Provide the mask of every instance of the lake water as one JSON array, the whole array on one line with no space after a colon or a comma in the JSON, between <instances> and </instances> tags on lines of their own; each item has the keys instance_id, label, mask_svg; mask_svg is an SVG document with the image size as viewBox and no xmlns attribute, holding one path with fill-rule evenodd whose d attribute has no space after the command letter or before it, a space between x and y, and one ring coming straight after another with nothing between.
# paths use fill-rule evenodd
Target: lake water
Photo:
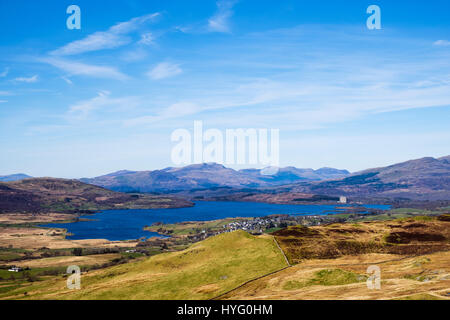
<instances>
[{"instance_id":1,"label":"lake water","mask_svg":"<svg viewBox=\"0 0 450 320\"><path fill-rule=\"evenodd\" d=\"M133 210L109 210L100 212L93 215L85 216L92 221L82 221L74 223L56 224L43 225L47 227L65 228L73 235L66 238L74 240L91 239L106 239L111 241L128 240L138 239L142 237L149 237L160 236L159 234L142 230L147 225L151 225L156 222L169 223L175 223L189 221L208 221L226 218L245 217L261 217L276 214L303 215L322 215L339 213L343 211L337 208L333 205L289 205L243 202L197 202L194 207L173 209ZM364 205L364 207L386 210L390 208L389 206L379 205ZM346 205L338 205L338 207L343 207Z\"/></svg>"}]
</instances>

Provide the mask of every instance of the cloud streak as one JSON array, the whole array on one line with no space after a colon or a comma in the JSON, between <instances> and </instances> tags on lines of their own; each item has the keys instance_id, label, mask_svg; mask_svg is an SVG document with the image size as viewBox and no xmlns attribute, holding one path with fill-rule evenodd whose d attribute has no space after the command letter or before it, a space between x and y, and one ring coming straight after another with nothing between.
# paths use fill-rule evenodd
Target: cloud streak
<instances>
[{"instance_id":1,"label":"cloud streak","mask_svg":"<svg viewBox=\"0 0 450 320\"><path fill-rule=\"evenodd\" d=\"M219 0L217 3L217 11L208 21L208 27L209 31L214 32L228 33L231 30L230 25L230 19L234 13L232 9L237 2L236 0Z\"/></svg>"},{"instance_id":2,"label":"cloud streak","mask_svg":"<svg viewBox=\"0 0 450 320\"><path fill-rule=\"evenodd\" d=\"M0 73L0 77L6 77L9 73L9 68L5 68L5 70L4 71Z\"/></svg>"},{"instance_id":3,"label":"cloud streak","mask_svg":"<svg viewBox=\"0 0 450 320\"><path fill-rule=\"evenodd\" d=\"M40 61L51 65L63 71L68 73L69 75L84 76L107 79L124 80L128 79L129 77L113 67L107 66L102 66L82 63L82 62L73 61L59 58L41 58Z\"/></svg>"},{"instance_id":4,"label":"cloud streak","mask_svg":"<svg viewBox=\"0 0 450 320\"><path fill-rule=\"evenodd\" d=\"M65 56L76 55L89 52L117 48L128 44L133 41L128 35L139 30L143 26L150 22L154 21L161 15L158 13L154 13L134 18L128 21L119 23L111 27L106 31L96 32L80 40L74 41L66 45L51 52L50 54L54 56Z\"/></svg>"},{"instance_id":5,"label":"cloud streak","mask_svg":"<svg viewBox=\"0 0 450 320\"><path fill-rule=\"evenodd\" d=\"M207 75L199 81L185 84L187 89L176 93L175 98L164 105L159 104L153 111L127 120L124 124L149 124L171 119L181 122L194 117L218 124L228 125L272 127L289 130L304 130L324 128L332 124L361 119L375 114L414 109L450 106L450 66L446 57L431 50L424 55L423 44L430 46L429 42L389 37L375 38L362 34L356 29L339 34L334 31L315 27L304 26L293 29L273 30L266 33L248 35L228 51L220 51L216 48L206 47L207 52L221 52L210 61L202 61L203 65L223 71L218 82L216 77ZM372 46L370 51L342 51L343 47L351 47L356 42ZM395 49L404 50L405 45L409 51L408 59L396 53ZM381 49L385 43L392 43L392 52L386 53ZM323 48L323 40L314 42L314 39L328 39L327 50ZM248 75L263 74L265 75L248 79ZM195 94L189 93L189 89L195 90ZM275 61L275 67L270 64Z\"/></svg>"},{"instance_id":6,"label":"cloud streak","mask_svg":"<svg viewBox=\"0 0 450 320\"><path fill-rule=\"evenodd\" d=\"M137 106L141 103L139 99L135 97L130 97L112 98L110 91L99 91L97 95L93 98L76 103L69 107L66 117L69 120L87 120L89 117L94 115L94 112L112 112L110 113L128 111L132 108Z\"/></svg>"},{"instance_id":7,"label":"cloud streak","mask_svg":"<svg viewBox=\"0 0 450 320\"><path fill-rule=\"evenodd\" d=\"M450 41L446 40L439 40L433 43L436 46L450 46Z\"/></svg>"},{"instance_id":8,"label":"cloud streak","mask_svg":"<svg viewBox=\"0 0 450 320\"><path fill-rule=\"evenodd\" d=\"M167 62L162 62L157 65L146 74L152 79L155 80L159 80L167 78L173 77L182 73L182 70L178 64L171 63Z\"/></svg>"},{"instance_id":9,"label":"cloud streak","mask_svg":"<svg viewBox=\"0 0 450 320\"><path fill-rule=\"evenodd\" d=\"M18 77L14 79L15 82L32 83L33 83L37 82L39 77L37 76L39 75L35 75L31 77Z\"/></svg>"}]
</instances>

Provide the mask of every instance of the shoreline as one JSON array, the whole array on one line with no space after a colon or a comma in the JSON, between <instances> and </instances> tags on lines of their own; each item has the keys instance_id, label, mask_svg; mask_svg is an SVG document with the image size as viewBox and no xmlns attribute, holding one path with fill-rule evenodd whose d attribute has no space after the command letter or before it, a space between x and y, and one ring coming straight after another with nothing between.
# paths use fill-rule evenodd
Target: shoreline
<instances>
[{"instance_id":1,"label":"shoreline","mask_svg":"<svg viewBox=\"0 0 450 320\"><path fill-rule=\"evenodd\" d=\"M336 203L325 204L316 204L318 203L308 204L303 203L294 205L286 204L279 204L267 203L265 204L276 206L315 207L328 206L331 208L325 208L320 212L315 213L311 212L304 213L300 212L282 213L266 214L256 215L252 217L235 217L231 215L223 218L214 218L210 220L205 220L201 219L197 220L189 218L186 220L170 223L172 225L176 225L190 223L202 224L217 221L232 219L254 219L267 217L273 215L287 215L293 218L296 217L315 217L338 216L348 214L364 214L376 212L382 212L390 209L389 207L380 209L372 207L377 205L369 204L356 204L348 204L348 205ZM154 231L153 225L160 222L154 222L150 225L142 225L141 230L158 234L159 235L135 237L131 239L115 240L116 241L120 241L139 240L143 238L156 238L163 239L168 236L168 234ZM184 209L195 208L198 202L217 203L225 202L223 203L247 204L251 203L258 204L262 202L223 201L199 201L197 202L193 202L193 206L180 208L176 209ZM75 221L73 220L68 222L61 222L49 223L52 224L71 224L82 220ZM158 209L133 209L135 210L144 212L156 210ZM110 211L123 211L116 209L111 210L102 210L96 213L104 213ZM83 238L81 239L68 239L71 240L93 240L99 238ZM102 219L87 219L87 221L102 221ZM131 210L127 208L124 212ZM70 233L75 234L72 229ZM46 227L51 228L53 227L43 226ZM256 212L259 209L255 209ZM107 239L107 237L101 239Z\"/></svg>"}]
</instances>

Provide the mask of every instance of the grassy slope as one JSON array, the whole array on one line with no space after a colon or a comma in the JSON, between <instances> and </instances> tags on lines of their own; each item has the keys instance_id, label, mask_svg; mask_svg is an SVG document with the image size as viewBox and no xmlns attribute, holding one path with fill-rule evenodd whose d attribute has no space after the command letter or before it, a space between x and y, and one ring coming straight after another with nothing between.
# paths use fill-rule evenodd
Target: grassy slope
<instances>
[{"instance_id":1,"label":"grassy slope","mask_svg":"<svg viewBox=\"0 0 450 320\"><path fill-rule=\"evenodd\" d=\"M311 228L291 227L275 234L278 240L292 262L299 264L246 284L222 297L226 299L388 299L447 298L450 286L449 215L437 217L422 217L353 224L336 224ZM88 273L82 277L82 291L70 291L65 288L65 279L59 277L32 284L23 282L19 288L12 282L0 290L0 299L178 299L207 299L216 297L248 281L284 268L286 263L270 235L255 237L241 231L216 236L198 243L183 251L162 254L140 261ZM368 265L379 265L382 271L382 290L368 290L365 282Z\"/></svg>"},{"instance_id":2,"label":"grassy slope","mask_svg":"<svg viewBox=\"0 0 450 320\"><path fill-rule=\"evenodd\" d=\"M286 264L281 253L274 243L273 238L268 236L255 237L241 231L223 234L198 243L183 251L158 255L145 260L90 273L82 276L82 289L78 291L70 291L65 289L65 279L50 280L0 294L0 298L63 299L205 299L212 298L238 286L247 281L271 272L284 268Z\"/></svg>"},{"instance_id":3,"label":"grassy slope","mask_svg":"<svg viewBox=\"0 0 450 320\"><path fill-rule=\"evenodd\" d=\"M223 299L445 299L450 297L450 243L449 214L438 217L418 217L376 222L365 222L357 224L336 224L311 228L291 227L275 233L278 241L292 263L297 265L250 283L225 295ZM382 290L368 290L364 281L367 276L366 270L369 265L380 266L382 274Z\"/></svg>"},{"instance_id":4,"label":"grassy slope","mask_svg":"<svg viewBox=\"0 0 450 320\"><path fill-rule=\"evenodd\" d=\"M442 252L419 257L410 257L404 258L392 255L385 255L375 254L355 256L348 256L337 259L313 259L276 273L249 283L231 292L222 298L233 300L247 299L258 300L262 299L267 300L279 299L284 300L373 300L377 299L388 300L392 299L409 300L450 299L449 291L450 285L450 271L449 266L450 252ZM381 290L372 290L367 287L365 279L368 275L366 272L369 265L378 265L381 270ZM418 280L411 275L425 275L428 279Z\"/></svg>"},{"instance_id":5,"label":"grassy slope","mask_svg":"<svg viewBox=\"0 0 450 320\"><path fill-rule=\"evenodd\" d=\"M450 250L450 234L449 221L445 221L447 216L439 217L421 217L405 218L387 221L364 222L355 224L342 224L338 223L329 225L308 228L300 226L292 226L274 233L281 247L292 264L296 264L308 259L322 259L335 258L346 255L355 255L375 253L384 254L417 255Z\"/></svg>"}]
</instances>

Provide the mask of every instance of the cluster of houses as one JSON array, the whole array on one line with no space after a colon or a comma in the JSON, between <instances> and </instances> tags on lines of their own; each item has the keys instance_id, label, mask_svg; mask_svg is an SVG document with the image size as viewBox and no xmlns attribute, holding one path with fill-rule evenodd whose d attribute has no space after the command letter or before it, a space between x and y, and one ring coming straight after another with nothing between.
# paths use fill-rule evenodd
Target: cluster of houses
<instances>
[{"instance_id":1,"label":"cluster of houses","mask_svg":"<svg viewBox=\"0 0 450 320\"><path fill-rule=\"evenodd\" d=\"M191 241L200 241L210 237L218 235L224 233L231 232L239 230L243 230L252 233L262 233L265 229L277 226L283 218L281 217L276 217L272 218L269 217L265 218L258 218L235 222L230 223L226 225L223 225L221 230L217 231L207 230L203 230L198 234L193 235L189 235L188 238Z\"/></svg>"},{"instance_id":2,"label":"cluster of houses","mask_svg":"<svg viewBox=\"0 0 450 320\"><path fill-rule=\"evenodd\" d=\"M283 220L288 220L289 216L275 216L277 217L255 218L255 219L236 222L229 223L228 225L224 225L223 228L225 232L231 232L239 230L261 233L266 229L279 227Z\"/></svg>"},{"instance_id":3,"label":"cluster of houses","mask_svg":"<svg viewBox=\"0 0 450 320\"><path fill-rule=\"evenodd\" d=\"M277 216L272 216L260 218L253 218L246 220L238 221L223 225L221 230L217 231L207 230L203 230L197 234L188 236L188 239L192 241L200 241L213 236L219 235L219 234L241 230L254 234L261 234L268 229L281 227L282 228L292 225L301 224L307 226L313 226L320 225L328 220L323 216L303 216L295 217L287 215L275 215Z\"/></svg>"}]
</instances>

